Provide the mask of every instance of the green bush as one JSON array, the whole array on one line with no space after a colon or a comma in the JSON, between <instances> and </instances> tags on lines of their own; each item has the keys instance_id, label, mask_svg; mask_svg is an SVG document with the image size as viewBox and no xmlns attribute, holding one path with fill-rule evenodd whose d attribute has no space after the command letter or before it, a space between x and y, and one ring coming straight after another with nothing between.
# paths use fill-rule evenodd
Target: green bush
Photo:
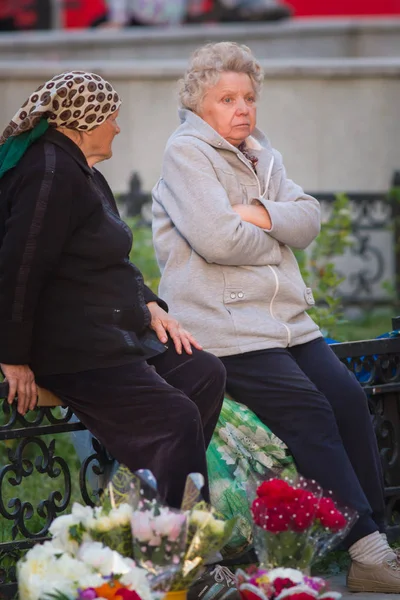
<instances>
[{"instance_id":1,"label":"green bush","mask_svg":"<svg viewBox=\"0 0 400 600\"><path fill-rule=\"evenodd\" d=\"M343 305L337 289L345 278L339 276L334 264L335 257L341 256L352 243L350 238L351 232L351 219L349 201L346 195L338 193L333 204L329 220L323 223L320 234L307 251L297 251L296 255L304 280L313 289L316 305L309 311L310 315L320 327L325 336L337 337L337 328L343 319Z\"/></svg>"},{"instance_id":2,"label":"green bush","mask_svg":"<svg viewBox=\"0 0 400 600\"><path fill-rule=\"evenodd\" d=\"M152 239L152 232L150 227L142 226L138 226L138 222L136 218L126 219L126 221L133 233L133 243L130 256L131 260L141 271L144 277L145 283L157 294L160 277L160 274L154 251Z\"/></svg>"}]
</instances>

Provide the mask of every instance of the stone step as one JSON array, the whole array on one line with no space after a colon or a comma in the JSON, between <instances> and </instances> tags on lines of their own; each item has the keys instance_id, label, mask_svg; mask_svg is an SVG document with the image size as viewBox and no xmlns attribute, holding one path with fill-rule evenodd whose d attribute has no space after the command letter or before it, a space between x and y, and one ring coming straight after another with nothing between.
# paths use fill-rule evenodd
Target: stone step
<instances>
[{"instance_id":1,"label":"stone step","mask_svg":"<svg viewBox=\"0 0 400 600\"><path fill-rule=\"evenodd\" d=\"M79 60L83 57L87 60L105 60L138 59L142 60L173 59L186 59L193 50L204 43L229 40L249 45L259 59L310 58L343 58L400 56L400 17L363 19L359 18L286 20L278 22L198 25L187 25L167 28L144 27L119 30L52 31L42 32L5 33L0 36L0 56L2 61L21 60Z\"/></svg>"},{"instance_id":2,"label":"stone step","mask_svg":"<svg viewBox=\"0 0 400 600\"><path fill-rule=\"evenodd\" d=\"M371 593L367 593L363 592L355 593L349 592L346 586L345 581L345 573L340 574L329 578L331 585L331 589L338 592L342 593L342 600L392 600L399 599L400 594Z\"/></svg>"}]
</instances>

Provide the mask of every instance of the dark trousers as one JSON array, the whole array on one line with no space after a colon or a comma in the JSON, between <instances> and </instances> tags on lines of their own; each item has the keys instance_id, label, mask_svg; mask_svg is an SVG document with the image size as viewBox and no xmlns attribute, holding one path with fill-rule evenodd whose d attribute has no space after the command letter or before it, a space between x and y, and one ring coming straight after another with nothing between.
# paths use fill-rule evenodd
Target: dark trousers
<instances>
[{"instance_id":1,"label":"dark trousers","mask_svg":"<svg viewBox=\"0 0 400 600\"><path fill-rule=\"evenodd\" d=\"M206 448L210 441L221 410L225 386L225 370L219 359L205 352L193 350L192 356L186 354L178 355L172 343L166 352L147 361L134 362L126 365L71 374L61 374L38 377L37 383L55 393L69 406L95 437L99 439L116 460L133 470L150 469L156 477L161 495L173 507L180 506L187 474L198 471L204 475L206 484L203 490L204 499L209 502L209 495L206 460Z\"/></svg>"},{"instance_id":2,"label":"dark trousers","mask_svg":"<svg viewBox=\"0 0 400 600\"><path fill-rule=\"evenodd\" d=\"M314 479L325 489L333 490L340 500L357 510L360 517L346 539L347 547L359 539L377 530L384 531L384 505L382 469L365 393L354 376L340 361L321 337L314 341L287 349L272 349L221 358L227 370L227 391L237 401L246 405L257 414L273 433L285 442L293 455L299 471L304 477Z\"/></svg>"}]
</instances>

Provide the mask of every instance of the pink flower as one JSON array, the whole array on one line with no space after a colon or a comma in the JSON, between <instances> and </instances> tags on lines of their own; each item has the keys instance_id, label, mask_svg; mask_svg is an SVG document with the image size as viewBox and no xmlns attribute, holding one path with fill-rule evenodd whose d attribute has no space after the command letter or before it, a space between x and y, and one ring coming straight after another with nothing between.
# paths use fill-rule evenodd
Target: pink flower
<instances>
[{"instance_id":1,"label":"pink flower","mask_svg":"<svg viewBox=\"0 0 400 600\"><path fill-rule=\"evenodd\" d=\"M132 535L140 542L150 542L154 537L151 518L150 514L146 511L135 511L131 517L131 521Z\"/></svg>"},{"instance_id":2,"label":"pink flower","mask_svg":"<svg viewBox=\"0 0 400 600\"><path fill-rule=\"evenodd\" d=\"M154 529L158 536L163 537L168 537L169 542L175 542L179 538L186 523L186 517L183 513L179 513L166 509L162 509L159 516L154 518Z\"/></svg>"},{"instance_id":3,"label":"pink flower","mask_svg":"<svg viewBox=\"0 0 400 600\"><path fill-rule=\"evenodd\" d=\"M92 600L97 597L97 593L95 589L93 588L87 588L85 589L78 589L78 599L81 600Z\"/></svg>"}]
</instances>

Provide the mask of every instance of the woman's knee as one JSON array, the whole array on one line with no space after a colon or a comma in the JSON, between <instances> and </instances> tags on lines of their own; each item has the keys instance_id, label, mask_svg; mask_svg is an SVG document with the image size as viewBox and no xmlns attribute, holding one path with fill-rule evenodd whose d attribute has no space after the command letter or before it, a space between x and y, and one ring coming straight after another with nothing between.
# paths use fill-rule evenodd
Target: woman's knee
<instances>
[{"instance_id":1,"label":"woman's knee","mask_svg":"<svg viewBox=\"0 0 400 600\"><path fill-rule=\"evenodd\" d=\"M226 383L226 370L221 360L211 353L204 351L193 351L193 357L192 368L197 377L201 376L204 382L208 383L217 389L224 390Z\"/></svg>"}]
</instances>

